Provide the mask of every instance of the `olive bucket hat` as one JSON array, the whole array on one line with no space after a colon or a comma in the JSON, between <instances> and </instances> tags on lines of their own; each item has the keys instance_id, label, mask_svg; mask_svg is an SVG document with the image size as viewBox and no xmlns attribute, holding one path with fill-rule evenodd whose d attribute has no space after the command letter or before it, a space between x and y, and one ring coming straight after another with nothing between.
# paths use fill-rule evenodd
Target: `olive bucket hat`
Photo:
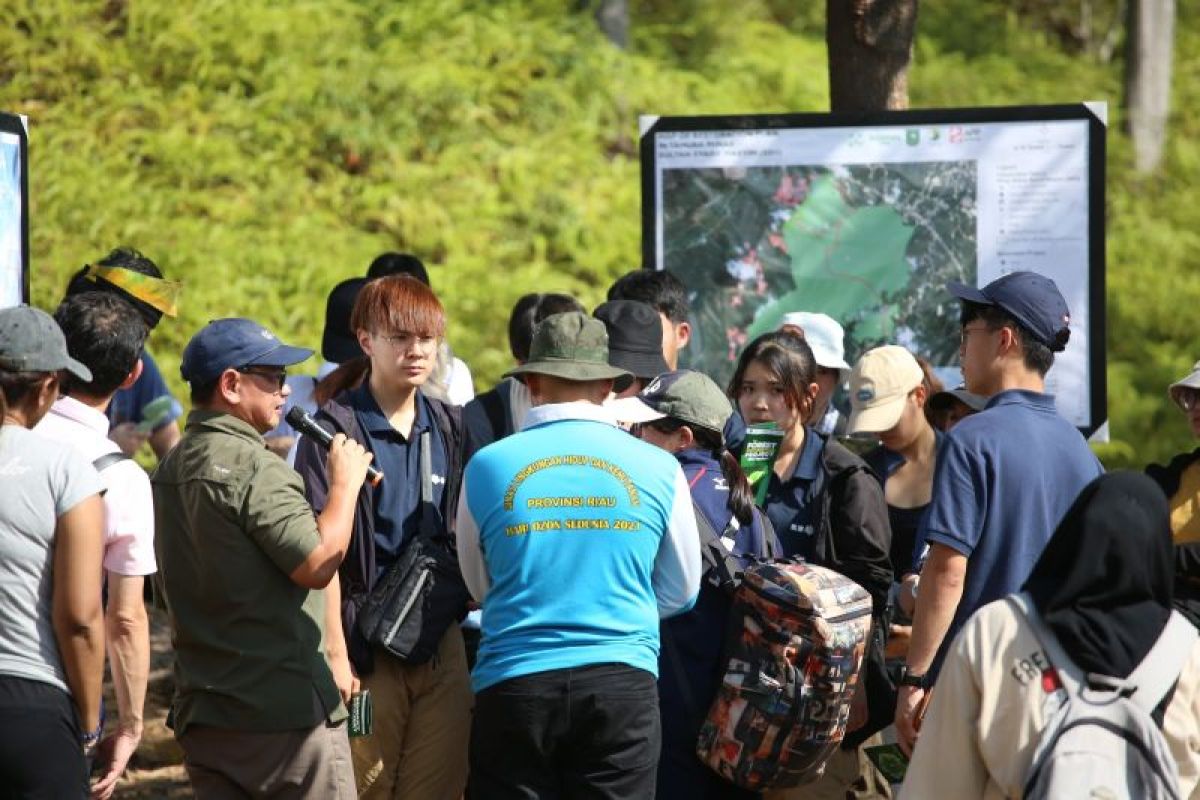
<instances>
[{"instance_id":1,"label":"olive bucket hat","mask_svg":"<svg viewBox=\"0 0 1200 800\"><path fill-rule=\"evenodd\" d=\"M585 381L615 379L629 376L628 371L609 365L608 338L604 323L581 312L566 312L548 316L535 327L531 344L529 360L506 373L505 377L523 374L542 374L574 381Z\"/></svg>"}]
</instances>

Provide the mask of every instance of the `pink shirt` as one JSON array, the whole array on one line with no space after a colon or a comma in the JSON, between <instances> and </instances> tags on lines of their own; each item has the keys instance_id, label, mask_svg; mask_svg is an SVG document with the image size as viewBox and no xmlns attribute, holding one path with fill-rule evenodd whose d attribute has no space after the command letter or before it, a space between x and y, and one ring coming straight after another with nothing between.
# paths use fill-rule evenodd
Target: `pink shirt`
<instances>
[{"instance_id":1,"label":"pink shirt","mask_svg":"<svg viewBox=\"0 0 1200 800\"><path fill-rule=\"evenodd\" d=\"M148 474L132 459L113 463L99 474L106 489L103 498L106 509L106 532L103 565L106 570L125 576L149 575L157 571L153 547L154 523L152 493ZM103 413L69 397L60 397L34 430L39 435L74 446L90 462L106 454L120 451L119 447L108 437L109 421Z\"/></svg>"}]
</instances>

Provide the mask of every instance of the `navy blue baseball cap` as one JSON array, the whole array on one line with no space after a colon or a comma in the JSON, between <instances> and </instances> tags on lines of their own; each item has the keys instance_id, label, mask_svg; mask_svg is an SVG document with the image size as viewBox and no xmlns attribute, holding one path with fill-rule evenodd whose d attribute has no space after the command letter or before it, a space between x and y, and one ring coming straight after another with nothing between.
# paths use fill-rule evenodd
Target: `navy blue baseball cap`
<instances>
[{"instance_id":1,"label":"navy blue baseball cap","mask_svg":"<svg viewBox=\"0 0 1200 800\"><path fill-rule=\"evenodd\" d=\"M981 305L999 307L1013 317L1039 341L1056 353L1064 350L1069 339L1070 313L1065 300L1053 280L1037 273L1026 271L1017 271L1005 275L979 289L955 282L948 284L947 290L958 299Z\"/></svg>"},{"instance_id":2,"label":"navy blue baseball cap","mask_svg":"<svg viewBox=\"0 0 1200 800\"><path fill-rule=\"evenodd\" d=\"M191 338L183 352L180 369L183 380L193 384L204 384L217 378L225 369L252 366L286 366L304 361L313 354L313 350L286 345L262 325L246 318L227 318L212 321Z\"/></svg>"}]
</instances>

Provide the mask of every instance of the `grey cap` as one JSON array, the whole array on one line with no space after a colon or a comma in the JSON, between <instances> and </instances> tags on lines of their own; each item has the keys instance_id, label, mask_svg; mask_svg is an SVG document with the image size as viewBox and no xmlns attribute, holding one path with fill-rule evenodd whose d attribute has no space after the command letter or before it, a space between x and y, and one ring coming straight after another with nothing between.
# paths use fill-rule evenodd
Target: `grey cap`
<instances>
[{"instance_id":1,"label":"grey cap","mask_svg":"<svg viewBox=\"0 0 1200 800\"><path fill-rule=\"evenodd\" d=\"M69 356L63 333L53 317L37 308L22 305L0 310L0 368L12 371L31 372L57 372L63 369L83 382L91 382L93 378L91 371L83 364Z\"/></svg>"},{"instance_id":2,"label":"grey cap","mask_svg":"<svg viewBox=\"0 0 1200 800\"><path fill-rule=\"evenodd\" d=\"M537 325L534 332L528 361L509 371L505 376L532 373L549 375L575 381L614 379L629 375L629 371L610 365L608 359L608 336L603 322L580 312L565 312L548 316Z\"/></svg>"}]
</instances>

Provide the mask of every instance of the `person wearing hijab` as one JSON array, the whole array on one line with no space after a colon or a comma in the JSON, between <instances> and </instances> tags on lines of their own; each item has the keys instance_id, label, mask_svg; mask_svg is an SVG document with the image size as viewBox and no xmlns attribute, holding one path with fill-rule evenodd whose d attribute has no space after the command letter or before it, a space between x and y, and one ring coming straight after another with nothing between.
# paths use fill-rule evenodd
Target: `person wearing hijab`
<instances>
[{"instance_id":1,"label":"person wearing hijab","mask_svg":"<svg viewBox=\"0 0 1200 800\"><path fill-rule=\"evenodd\" d=\"M1173 558L1167 503L1162 493L1149 478L1134 472L1114 472L1096 479L1083 490L1055 531L1023 587L1045 624L1080 670L1127 678L1156 643L1172 612ZM942 669L899 798L1020 798L1043 729L1067 696L1028 620L1009 599L1003 599L982 607L957 635ZM1200 798L1200 640L1195 640L1176 684L1153 714L1178 766L1181 796Z\"/></svg>"}]
</instances>

